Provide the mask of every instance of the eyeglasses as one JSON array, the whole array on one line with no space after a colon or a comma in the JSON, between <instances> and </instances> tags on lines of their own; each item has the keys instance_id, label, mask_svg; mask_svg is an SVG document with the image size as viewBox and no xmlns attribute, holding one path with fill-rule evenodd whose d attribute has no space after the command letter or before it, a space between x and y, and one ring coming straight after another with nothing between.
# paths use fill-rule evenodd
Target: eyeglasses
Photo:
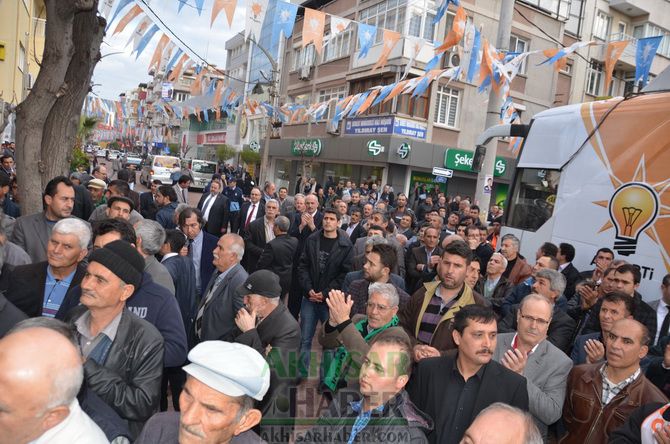
<instances>
[{"instance_id":1,"label":"eyeglasses","mask_svg":"<svg viewBox=\"0 0 670 444\"><path fill-rule=\"evenodd\" d=\"M534 322L541 326L545 326L549 324L550 322L551 321L540 318L535 318L531 316L525 315L524 314L520 312L520 317L530 323Z\"/></svg>"},{"instance_id":2,"label":"eyeglasses","mask_svg":"<svg viewBox=\"0 0 670 444\"><path fill-rule=\"evenodd\" d=\"M377 309L378 311L382 311L382 312L390 309L394 307L392 307L387 306L378 304L372 302L368 302L366 305L368 309L373 310Z\"/></svg>"}]
</instances>

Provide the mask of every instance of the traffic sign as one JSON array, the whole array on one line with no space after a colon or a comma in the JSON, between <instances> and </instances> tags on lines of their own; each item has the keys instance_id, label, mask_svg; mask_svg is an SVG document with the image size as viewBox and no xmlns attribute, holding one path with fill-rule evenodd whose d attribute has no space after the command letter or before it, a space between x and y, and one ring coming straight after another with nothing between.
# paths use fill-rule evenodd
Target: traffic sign
<instances>
[{"instance_id":1,"label":"traffic sign","mask_svg":"<svg viewBox=\"0 0 670 444\"><path fill-rule=\"evenodd\" d=\"M450 178L453 176L453 171L454 170L437 167L433 167L432 174L436 176L440 176Z\"/></svg>"}]
</instances>

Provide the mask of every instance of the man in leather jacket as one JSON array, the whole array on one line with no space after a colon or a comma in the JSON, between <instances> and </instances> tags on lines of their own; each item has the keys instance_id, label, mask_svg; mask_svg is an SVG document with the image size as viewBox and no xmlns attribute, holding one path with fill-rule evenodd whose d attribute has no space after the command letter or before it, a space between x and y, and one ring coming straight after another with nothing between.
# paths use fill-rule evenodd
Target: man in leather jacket
<instances>
[{"instance_id":1,"label":"man in leather jacket","mask_svg":"<svg viewBox=\"0 0 670 444\"><path fill-rule=\"evenodd\" d=\"M153 325L131 313L126 307L125 302L141 284L144 261L135 248L128 242L116 240L94 251L90 256L88 269L82 281L81 305L70 312L68 317L76 329L79 343L85 360L84 365L85 382L88 388L108 405L128 424L133 439L138 435L144 423L158 409L163 361L163 338Z\"/></svg>"}]
</instances>

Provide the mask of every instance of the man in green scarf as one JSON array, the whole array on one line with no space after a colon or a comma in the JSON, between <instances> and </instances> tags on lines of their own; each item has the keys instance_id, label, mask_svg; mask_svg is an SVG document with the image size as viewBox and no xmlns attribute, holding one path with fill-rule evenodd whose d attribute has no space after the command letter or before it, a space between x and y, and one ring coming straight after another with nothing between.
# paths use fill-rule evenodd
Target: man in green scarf
<instances>
[{"instance_id":1,"label":"man in green scarf","mask_svg":"<svg viewBox=\"0 0 670 444\"><path fill-rule=\"evenodd\" d=\"M329 308L329 320L324 326L318 342L326 349L334 349L334 355L326 366L326 371L323 381L324 389L334 392L346 386L357 384L361 365L370 348L371 342L377 337L390 333L403 336L407 336L403 329L398 326L399 321L397 316L399 300L398 292L393 284L374 283L369 286L366 310L366 315L357 314L351 317L351 309L354 303L351 297L338 290L331 290L326 301ZM323 354L328 357L328 352Z\"/></svg>"}]
</instances>

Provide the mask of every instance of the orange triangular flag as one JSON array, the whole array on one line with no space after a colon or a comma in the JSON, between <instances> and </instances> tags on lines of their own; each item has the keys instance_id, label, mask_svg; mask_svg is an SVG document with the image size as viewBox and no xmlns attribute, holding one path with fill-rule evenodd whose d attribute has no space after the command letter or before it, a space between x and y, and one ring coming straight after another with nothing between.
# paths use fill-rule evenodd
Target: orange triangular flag
<instances>
[{"instance_id":1,"label":"orange triangular flag","mask_svg":"<svg viewBox=\"0 0 670 444\"><path fill-rule=\"evenodd\" d=\"M381 88L373 90L372 90L366 99L357 111L355 115L359 115L365 112L372 104L375 98L377 97L381 90Z\"/></svg>"},{"instance_id":2,"label":"orange triangular flag","mask_svg":"<svg viewBox=\"0 0 670 444\"><path fill-rule=\"evenodd\" d=\"M143 12L140 6L134 5L130 10L119 22L112 35L122 32L129 23L136 17Z\"/></svg>"},{"instance_id":3,"label":"orange triangular flag","mask_svg":"<svg viewBox=\"0 0 670 444\"><path fill-rule=\"evenodd\" d=\"M214 107L218 108L221 100L223 89L223 84L224 84L223 80L218 80L218 83L215 90L214 99L213 97L212 107Z\"/></svg>"},{"instance_id":4,"label":"orange triangular flag","mask_svg":"<svg viewBox=\"0 0 670 444\"><path fill-rule=\"evenodd\" d=\"M316 51L320 54L322 50L325 24L325 13L320 11L314 10L309 8L305 8L305 12L303 24L302 39L302 43L303 47L310 43L314 43Z\"/></svg>"},{"instance_id":5,"label":"orange triangular flag","mask_svg":"<svg viewBox=\"0 0 670 444\"><path fill-rule=\"evenodd\" d=\"M611 81L614 67L619 58L622 56L623 52L628 44L630 40L625 40L623 41L617 41L609 43L607 47L605 61L605 87L604 91L607 92Z\"/></svg>"},{"instance_id":6,"label":"orange triangular flag","mask_svg":"<svg viewBox=\"0 0 670 444\"><path fill-rule=\"evenodd\" d=\"M389 94L381 103L385 103L397 96L401 93L409 81L411 79L408 79L397 83L395 87L393 88Z\"/></svg>"},{"instance_id":7,"label":"orange triangular flag","mask_svg":"<svg viewBox=\"0 0 670 444\"><path fill-rule=\"evenodd\" d=\"M554 67L555 71L559 71L564 69L567 65L567 57L562 57L555 62ZM549 48L551 49L546 49L542 51L544 56L548 58L555 56L557 52L558 54L559 48Z\"/></svg>"},{"instance_id":8,"label":"orange triangular flag","mask_svg":"<svg viewBox=\"0 0 670 444\"><path fill-rule=\"evenodd\" d=\"M183 54L172 71L168 79L171 83L172 82L178 79L181 74L184 64L188 58L188 54Z\"/></svg>"},{"instance_id":9,"label":"orange triangular flag","mask_svg":"<svg viewBox=\"0 0 670 444\"><path fill-rule=\"evenodd\" d=\"M197 96L202 94L201 87L202 89L202 81L205 74L207 70L203 67L197 75L192 85L191 86L190 92L192 96Z\"/></svg>"},{"instance_id":10,"label":"orange triangular flag","mask_svg":"<svg viewBox=\"0 0 670 444\"><path fill-rule=\"evenodd\" d=\"M169 37L165 34L163 34L160 39L155 49L150 63L148 69L149 72L155 66L157 70L159 67L163 52L169 42Z\"/></svg>"},{"instance_id":11,"label":"orange triangular flag","mask_svg":"<svg viewBox=\"0 0 670 444\"><path fill-rule=\"evenodd\" d=\"M459 6L453 22L452 28L447 35L443 43L437 48L435 48L435 53L440 54L445 52L460 42L464 35L467 18L465 10L463 6Z\"/></svg>"},{"instance_id":12,"label":"orange triangular flag","mask_svg":"<svg viewBox=\"0 0 670 444\"><path fill-rule=\"evenodd\" d=\"M232 22L234 17L234 13L237 5L237 0L215 0L212 7L212 13L211 17L210 28L212 27L213 23L221 10L224 10L228 21L229 27L232 27Z\"/></svg>"},{"instance_id":13,"label":"orange triangular flag","mask_svg":"<svg viewBox=\"0 0 670 444\"><path fill-rule=\"evenodd\" d=\"M217 120L217 121L221 119L221 111L220 107L216 107L214 111L215 111L215 120Z\"/></svg>"},{"instance_id":14,"label":"orange triangular flag","mask_svg":"<svg viewBox=\"0 0 670 444\"><path fill-rule=\"evenodd\" d=\"M201 122L202 121L200 116L200 112L201 112L200 108L196 106L197 107L194 107L195 114L198 121L199 122Z\"/></svg>"},{"instance_id":15,"label":"orange triangular flag","mask_svg":"<svg viewBox=\"0 0 670 444\"><path fill-rule=\"evenodd\" d=\"M384 45L380 56L378 60L372 69L373 71L379 67L383 68L386 64L390 53L393 49L399 40L401 36L401 34L397 32L383 29L383 43Z\"/></svg>"}]
</instances>

